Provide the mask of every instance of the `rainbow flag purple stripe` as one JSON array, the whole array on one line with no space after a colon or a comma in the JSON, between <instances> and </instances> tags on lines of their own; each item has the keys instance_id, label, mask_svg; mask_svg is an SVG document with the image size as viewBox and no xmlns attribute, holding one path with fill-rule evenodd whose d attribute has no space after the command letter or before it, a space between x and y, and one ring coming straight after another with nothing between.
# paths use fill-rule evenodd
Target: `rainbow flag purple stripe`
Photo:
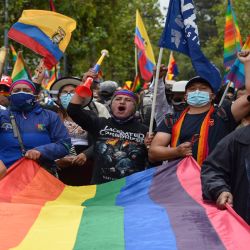
<instances>
[{"instance_id":1,"label":"rainbow flag purple stripe","mask_svg":"<svg viewBox=\"0 0 250 250\"><path fill-rule=\"evenodd\" d=\"M48 173L31 160L21 160L9 169L7 174L0 182L0 220L5 222L5 227L0 227L0 249L106 249L117 250L121 249L142 250L146 249L153 250L163 249L180 250L194 250L207 249L220 250L224 249L233 250L238 249L247 250L250 244L249 227L232 209L222 211L217 209L214 205L204 203L201 197L200 168L192 157L178 161L174 161L166 165L149 169L119 180L99 185L76 187L66 186Z\"/></svg>"}]
</instances>

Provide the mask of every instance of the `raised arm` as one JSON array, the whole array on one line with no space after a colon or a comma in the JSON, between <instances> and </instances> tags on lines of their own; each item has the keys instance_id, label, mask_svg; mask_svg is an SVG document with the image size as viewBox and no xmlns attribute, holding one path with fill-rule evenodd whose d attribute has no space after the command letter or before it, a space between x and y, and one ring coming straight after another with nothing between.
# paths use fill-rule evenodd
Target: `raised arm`
<instances>
[{"instance_id":1,"label":"raised arm","mask_svg":"<svg viewBox=\"0 0 250 250\"><path fill-rule=\"evenodd\" d=\"M231 109L233 115L236 121L238 122L248 115L250 111L250 51L243 51L238 54L238 56L239 60L244 64L245 74L245 78L246 94L239 98L232 104Z\"/></svg>"}]
</instances>

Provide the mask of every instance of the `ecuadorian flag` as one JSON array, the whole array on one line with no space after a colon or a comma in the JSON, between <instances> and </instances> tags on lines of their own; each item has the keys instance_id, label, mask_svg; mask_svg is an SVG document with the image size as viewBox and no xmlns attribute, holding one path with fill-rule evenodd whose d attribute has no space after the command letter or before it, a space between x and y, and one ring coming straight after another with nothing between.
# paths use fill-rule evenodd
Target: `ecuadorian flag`
<instances>
[{"instance_id":1,"label":"ecuadorian flag","mask_svg":"<svg viewBox=\"0 0 250 250\"><path fill-rule=\"evenodd\" d=\"M146 81L150 81L153 75L153 69L155 65L155 60L152 47L146 30L139 12L140 11L136 10L136 22L135 35L134 42L138 50L138 60L140 71L142 78Z\"/></svg>"},{"instance_id":2,"label":"ecuadorian flag","mask_svg":"<svg viewBox=\"0 0 250 250\"><path fill-rule=\"evenodd\" d=\"M201 195L200 168L194 160L190 157L180 161L174 161L168 164L146 170L119 180L99 185L73 187L65 185L31 160L23 159L16 163L8 170L7 174L0 182L0 249L18 249L53 250L57 249L64 250L70 249L103 250L121 250L125 249L132 250L199 250L203 249L224 250L248 250L250 245L249 226L230 208L226 210L218 210L215 205L203 203Z\"/></svg>"},{"instance_id":3,"label":"ecuadorian flag","mask_svg":"<svg viewBox=\"0 0 250 250\"><path fill-rule=\"evenodd\" d=\"M76 28L76 21L64 15L54 12L50 11L38 10L24 10L21 17L19 19L10 29L8 35L12 39L20 43L29 48L40 55L44 57L44 62L46 67L50 69L52 66L56 65L62 56L67 46L70 41L72 31Z\"/></svg>"}]
</instances>

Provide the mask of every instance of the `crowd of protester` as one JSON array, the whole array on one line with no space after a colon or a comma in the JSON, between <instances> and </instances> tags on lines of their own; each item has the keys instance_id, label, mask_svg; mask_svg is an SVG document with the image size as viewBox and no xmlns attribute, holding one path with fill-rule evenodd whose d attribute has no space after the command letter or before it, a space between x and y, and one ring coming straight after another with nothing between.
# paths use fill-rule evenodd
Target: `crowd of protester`
<instances>
[{"instance_id":1,"label":"crowd of protester","mask_svg":"<svg viewBox=\"0 0 250 250\"><path fill-rule=\"evenodd\" d=\"M225 90L224 86L217 92L212 83L201 77L197 76L189 80L174 82L165 81L166 67L161 65L156 97L154 133L148 134L154 89L154 79L148 88L143 89L138 93L119 87L118 83L112 80L100 81L98 74L91 68L84 75L82 79L74 77L66 77L56 80L50 88L49 98L51 102L45 101L41 84L44 74L43 66L39 65L32 80L21 79L13 82L9 76L2 75L0 85L0 174L5 175L1 171L4 167L8 168L15 162L23 157L37 161L43 167L57 178L66 184L78 186L82 185L99 184L118 179L160 164L164 161L169 161L190 156L194 157L201 168L201 176L203 196L204 200L215 202L220 209L224 209L227 204L233 206L236 212L250 225L250 139L249 135L250 109L250 55L249 51L242 51L238 57L245 67L245 88L236 89L231 85L223 101L221 99ZM89 76L93 79L92 90L93 94L92 98L80 96L77 88L82 85Z\"/></svg>"}]
</instances>

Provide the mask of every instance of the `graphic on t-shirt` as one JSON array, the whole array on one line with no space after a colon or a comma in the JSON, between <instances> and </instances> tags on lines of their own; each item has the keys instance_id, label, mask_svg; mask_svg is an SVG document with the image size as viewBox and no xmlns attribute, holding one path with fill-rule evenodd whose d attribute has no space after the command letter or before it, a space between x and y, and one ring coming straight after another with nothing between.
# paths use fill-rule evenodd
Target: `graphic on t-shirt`
<instances>
[{"instance_id":1,"label":"graphic on t-shirt","mask_svg":"<svg viewBox=\"0 0 250 250\"><path fill-rule=\"evenodd\" d=\"M104 180L109 181L124 177L133 173L145 169L145 160L146 152L145 147L141 144L127 140L122 140L118 138L112 138L105 141L98 141L96 145L96 150L99 157L98 161L101 165L100 167L101 175Z\"/></svg>"}]
</instances>

